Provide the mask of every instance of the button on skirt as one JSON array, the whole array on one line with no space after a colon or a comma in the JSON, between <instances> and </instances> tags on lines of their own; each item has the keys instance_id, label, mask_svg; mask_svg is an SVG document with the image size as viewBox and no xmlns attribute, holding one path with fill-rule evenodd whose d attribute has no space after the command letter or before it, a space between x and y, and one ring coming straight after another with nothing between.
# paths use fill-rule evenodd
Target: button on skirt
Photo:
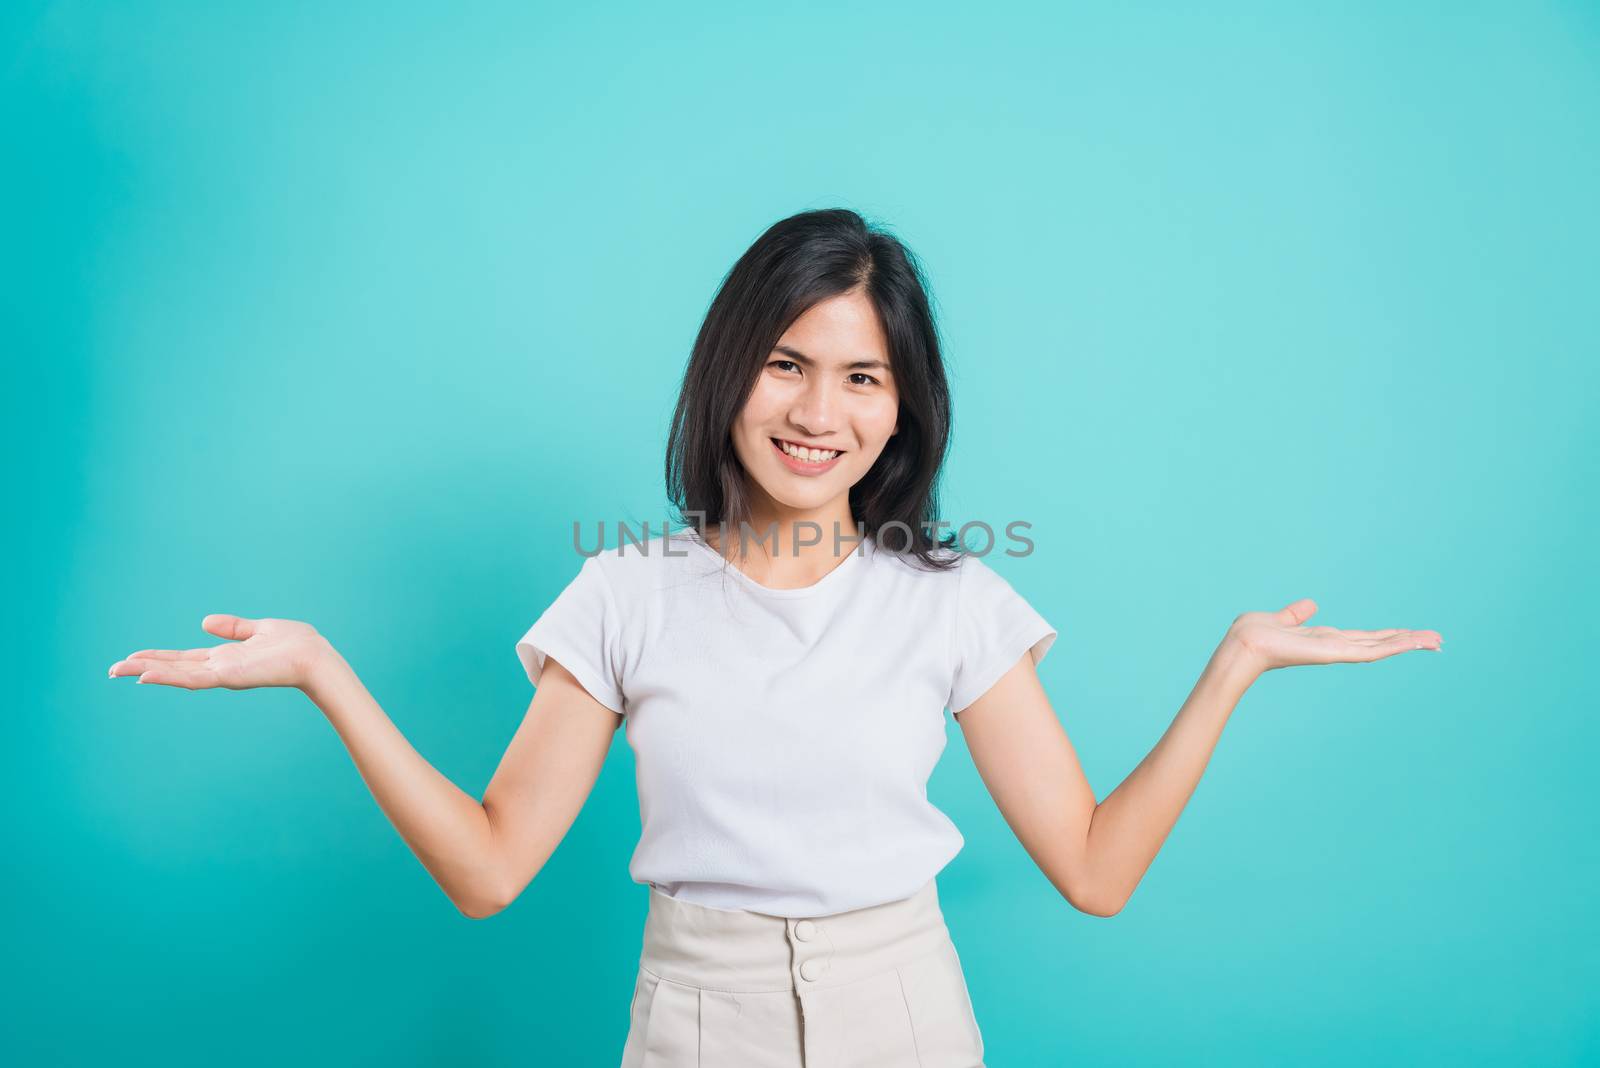
<instances>
[{"instance_id":1,"label":"button on skirt","mask_svg":"<svg viewBox=\"0 0 1600 1068\"><path fill-rule=\"evenodd\" d=\"M714 909L674 899L652 887L621 1068L983 1068L983 1043L958 957L931 881L907 899L821 917L791 918L747 911Z\"/></svg>"}]
</instances>

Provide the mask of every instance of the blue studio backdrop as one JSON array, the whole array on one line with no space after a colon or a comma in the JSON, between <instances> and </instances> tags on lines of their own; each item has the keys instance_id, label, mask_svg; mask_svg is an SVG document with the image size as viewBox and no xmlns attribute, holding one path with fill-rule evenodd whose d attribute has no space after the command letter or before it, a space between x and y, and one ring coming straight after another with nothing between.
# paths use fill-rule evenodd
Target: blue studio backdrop
<instances>
[{"instance_id":1,"label":"blue studio backdrop","mask_svg":"<svg viewBox=\"0 0 1600 1068\"><path fill-rule=\"evenodd\" d=\"M891 227L924 259L944 331L956 407L943 514L1030 521L1033 555L988 558L1061 632L1040 676L1101 798L1155 745L1234 615L1314 596L1320 624L1438 629L1444 652L1270 673L1241 702L1192 801L1126 909L1111 919L1074 912L1031 863L982 787L955 724L929 791L967 838L938 884L993 1065L1576 1064L1600 1060L1595 769L1596 293L1600 212L1600 11L1593 4L993 5L102 4L19 0L0 10L0 332L12 472L5 763L6 955L2 1059L8 1064L615 1065L624 1036L648 893L626 875L639 827L631 754L620 732L590 801L548 865L511 908L483 922L461 916L394 832L316 707L296 691L200 692L106 680L107 665L139 648L208 646L207 612L306 619L331 638L419 753L477 798L532 696L512 645L575 572L574 518L664 522L663 445L679 375L712 293L739 253L771 222L805 208L847 206Z\"/></svg>"}]
</instances>

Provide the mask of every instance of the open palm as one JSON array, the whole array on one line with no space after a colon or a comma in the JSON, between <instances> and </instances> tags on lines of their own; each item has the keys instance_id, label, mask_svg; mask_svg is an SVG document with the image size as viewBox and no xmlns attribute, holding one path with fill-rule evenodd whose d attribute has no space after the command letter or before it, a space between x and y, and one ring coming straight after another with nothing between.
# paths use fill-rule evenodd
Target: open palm
<instances>
[{"instance_id":1,"label":"open palm","mask_svg":"<svg viewBox=\"0 0 1600 1068\"><path fill-rule=\"evenodd\" d=\"M111 678L128 675L139 675L139 682L162 684L190 689L223 688L235 690L275 686L298 687L304 683L308 663L325 641L311 624L285 619L248 619L226 614L211 614L202 619L202 629L232 642L214 647L183 650L144 649L134 653L112 665L108 674Z\"/></svg>"},{"instance_id":2,"label":"open palm","mask_svg":"<svg viewBox=\"0 0 1600 1068\"><path fill-rule=\"evenodd\" d=\"M1371 662L1401 653L1422 649L1441 650L1442 638L1437 631L1404 629L1359 630L1303 625L1317 610L1316 601L1305 597L1276 612L1247 612L1236 618L1229 633L1255 660L1262 671L1296 665Z\"/></svg>"}]
</instances>

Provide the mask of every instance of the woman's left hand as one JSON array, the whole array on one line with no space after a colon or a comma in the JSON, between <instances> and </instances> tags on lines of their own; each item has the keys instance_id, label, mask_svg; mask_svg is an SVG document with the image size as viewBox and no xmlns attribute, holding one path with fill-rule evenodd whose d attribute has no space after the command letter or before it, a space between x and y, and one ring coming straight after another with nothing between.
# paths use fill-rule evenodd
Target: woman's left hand
<instances>
[{"instance_id":1,"label":"woman's left hand","mask_svg":"<svg viewBox=\"0 0 1600 1068\"><path fill-rule=\"evenodd\" d=\"M1436 631L1407 629L1347 630L1326 626L1307 627L1302 624L1317 611L1316 601L1304 597L1276 612L1246 612L1237 617L1229 628L1228 639L1261 672L1294 665L1368 662L1411 651L1425 649L1440 651L1443 639Z\"/></svg>"}]
</instances>

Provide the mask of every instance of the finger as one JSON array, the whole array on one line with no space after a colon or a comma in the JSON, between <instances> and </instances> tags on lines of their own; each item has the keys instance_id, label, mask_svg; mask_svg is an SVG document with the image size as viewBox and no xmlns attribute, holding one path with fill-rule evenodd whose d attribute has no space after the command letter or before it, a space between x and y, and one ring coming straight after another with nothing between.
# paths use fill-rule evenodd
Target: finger
<instances>
[{"instance_id":1,"label":"finger","mask_svg":"<svg viewBox=\"0 0 1600 1068\"><path fill-rule=\"evenodd\" d=\"M209 614L202 620L201 627L208 632L221 637L237 640L243 640L253 636L258 620L251 619L225 614Z\"/></svg>"},{"instance_id":2,"label":"finger","mask_svg":"<svg viewBox=\"0 0 1600 1068\"><path fill-rule=\"evenodd\" d=\"M138 682L142 684L159 684L192 690L216 687L219 683L215 671L208 666L195 665L177 662L155 662L140 674Z\"/></svg>"},{"instance_id":3,"label":"finger","mask_svg":"<svg viewBox=\"0 0 1600 1068\"><path fill-rule=\"evenodd\" d=\"M1412 647L1435 648L1442 646L1442 636L1432 630L1413 630L1405 628L1391 628L1380 630L1359 630L1355 629L1335 630L1331 632L1354 641L1387 641L1393 639L1412 639Z\"/></svg>"},{"instance_id":4,"label":"finger","mask_svg":"<svg viewBox=\"0 0 1600 1068\"><path fill-rule=\"evenodd\" d=\"M138 675L143 671L158 665L154 659L144 659L136 657L129 657L112 664L108 670L108 678L114 678L132 675Z\"/></svg>"},{"instance_id":5,"label":"finger","mask_svg":"<svg viewBox=\"0 0 1600 1068\"><path fill-rule=\"evenodd\" d=\"M1296 626L1303 623L1317 611L1318 607L1315 601L1310 598L1302 598L1292 603L1277 613L1279 621L1285 625Z\"/></svg>"},{"instance_id":6,"label":"finger","mask_svg":"<svg viewBox=\"0 0 1600 1068\"><path fill-rule=\"evenodd\" d=\"M163 658L133 656L112 664L108 677L117 677L131 675L136 676L158 668L169 667L175 670L182 670L188 667L196 666L194 661L181 661Z\"/></svg>"},{"instance_id":7,"label":"finger","mask_svg":"<svg viewBox=\"0 0 1600 1068\"><path fill-rule=\"evenodd\" d=\"M112 664L108 670L108 678L138 674L144 667L135 666L135 661L148 667L158 663L203 662L208 658L209 650L197 649L184 651L164 650L142 650Z\"/></svg>"},{"instance_id":8,"label":"finger","mask_svg":"<svg viewBox=\"0 0 1600 1068\"><path fill-rule=\"evenodd\" d=\"M1371 661L1385 658L1403 653L1427 649L1438 650L1441 643L1434 632L1422 632L1402 631L1385 639L1359 641L1352 643L1353 659L1360 661ZM1431 637L1423 638L1424 633Z\"/></svg>"},{"instance_id":9,"label":"finger","mask_svg":"<svg viewBox=\"0 0 1600 1068\"><path fill-rule=\"evenodd\" d=\"M1428 630L1402 630L1397 631L1391 636L1381 640L1379 644L1395 644L1403 651L1407 649L1436 649L1442 646L1442 637L1436 632Z\"/></svg>"}]
</instances>

